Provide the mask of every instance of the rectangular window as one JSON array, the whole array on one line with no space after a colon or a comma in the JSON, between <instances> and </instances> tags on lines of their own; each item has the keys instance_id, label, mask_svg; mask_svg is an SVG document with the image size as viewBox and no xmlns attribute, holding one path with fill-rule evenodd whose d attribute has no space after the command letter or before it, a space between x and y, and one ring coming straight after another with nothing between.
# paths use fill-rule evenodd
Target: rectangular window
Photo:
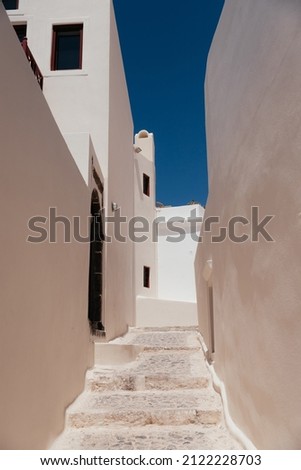
<instances>
[{"instance_id":1,"label":"rectangular window","mask_svg":"<svg viewBox=\"0 0 301 470\"><path fill-rule=\"evenodd\" d=\"M147 175L143 173L143 193L148 196L150 196L150 177Z\"/></svg>"},{"instance_id":2,"label":"rectangular window","mask_svg":"<svg viewBox=\"0 0 301 470\"><path fill-rule=\"evenodd\" d=\"M74 24L72 25L61 25L53 26L52 54L51 57L51 70L67 70L82 69L82 54L83 32L83 24Z\"/></svg>"},{"instance_id":3,"label":"rectangular window","mask_svg":"<svg viewBox=\"0 0 301 470\"><path fill-rule=\"evenodd\" d=\"M147 288L150 288L150 267L148 267L144 266L143 271L143 286Z\"/></svg>"},{"instance_id":4,"label":"rectangular window","mask_svg":"<svg viewBox=\"0 0 301 470\"><path fill-rule=\"evenodd\" d=\"M20 42L24 41L23 40L26 36L27 32L27 28L26 24L21 24L23 25L13 25L13 27L18 37Z\"/></svg>"},{"instance_id":5,"label":"rectangular window","mask_svg":"<svg viewBox=\"0 0 301 470\"><path fill-rule=\"evenodd\" d=\"M6 10L14 10L19 8L19 0L2 0L3 2L3 4Z\"/></svg>"}]
</instances>

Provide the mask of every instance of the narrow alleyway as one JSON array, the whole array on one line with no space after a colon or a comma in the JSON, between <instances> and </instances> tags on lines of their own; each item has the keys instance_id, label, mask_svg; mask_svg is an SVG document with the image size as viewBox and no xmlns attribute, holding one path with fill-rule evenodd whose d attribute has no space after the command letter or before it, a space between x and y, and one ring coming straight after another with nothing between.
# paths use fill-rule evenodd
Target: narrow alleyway
<instances>
[{"instance_id":1,"label":"narrow alleyway","mask_svg":"<svg viewBox=\"0 0 301 470\"><path fill-rule=\"evenodd\" d=\"M131 329L127 335L112 342L113 344L138 345L144 350L131 362L114 365L97 365L87 373L85 390L67 410L65 430L53 445L53 449L170 449L240 449L240 445L231 437L224 423L220 396L212 388L209 372L206 367L197 332L195 328L181 329L177 328L163 329L146 329Z\"/></svg>"}]
</instances>

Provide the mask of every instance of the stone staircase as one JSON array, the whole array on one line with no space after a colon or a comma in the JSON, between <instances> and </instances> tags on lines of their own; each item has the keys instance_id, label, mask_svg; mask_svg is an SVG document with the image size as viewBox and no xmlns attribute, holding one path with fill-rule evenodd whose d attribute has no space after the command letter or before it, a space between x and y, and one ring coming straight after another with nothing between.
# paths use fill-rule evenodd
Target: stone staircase
<instances>
[{"instance_id":1,"label":"stone staircase","mask_svg":"<svg viewBox=\"0 0 301 470\"><path fill-rule=\"evenodd\" d=\"M52 449L188 449L240 449L240 445L231 437L224 424L220 397L212 388L209 375L200 346L198 333L194 328L186 329L172 328L168 329L131 329L128 334L110 343L119 347L133 345L144 347L142 351L135 360L124 364L107 365L97 365L87 373L85 390L67 410L65 430L53 445Z\"/></svg>"}]
</instances>

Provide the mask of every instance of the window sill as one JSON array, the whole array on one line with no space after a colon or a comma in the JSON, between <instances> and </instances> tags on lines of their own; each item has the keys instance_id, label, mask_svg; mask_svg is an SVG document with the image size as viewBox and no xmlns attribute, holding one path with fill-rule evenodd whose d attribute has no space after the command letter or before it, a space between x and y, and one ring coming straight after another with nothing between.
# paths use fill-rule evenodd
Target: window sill
<instances>
[{"instance_id":1,"label":"window sill","mask_svg":"<svg viewBox=\"0 0 301 470\"><path fill-rule=\"evenodd\" d=\"M80 77L84 76L88 76L88 73L83 70L56 70L58 71L53 71L49 72L46 74L44 74L44 78L66 77L70 77L71 76L76 77L76 76Z\"/></svg>"},{"instance_id":2,"label":"window sill","mask_svg":"<svg viewBox=\"0 0 301 470\"><path fill-rule=\"evenodd\" d=\"M13 10L6 10L8 17L13 16L24 16L25 14L25 13L17 9Z\"/></svg>"}]
</instances>

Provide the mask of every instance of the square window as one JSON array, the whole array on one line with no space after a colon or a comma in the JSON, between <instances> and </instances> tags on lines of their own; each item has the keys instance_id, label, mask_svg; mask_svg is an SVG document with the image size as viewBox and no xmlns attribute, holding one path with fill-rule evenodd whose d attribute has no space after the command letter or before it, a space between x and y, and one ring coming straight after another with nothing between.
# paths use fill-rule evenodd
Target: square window
<instances>
[{"instance_id":1,"label":"square window","mask_svg":"<svg viewBox=\"0 0 301 470\"><path fill-rule=\"evenodd\" d=\"M51 70L65 70L82 69L82 53L83 31L83 24L75 24L73 25L61 25L53 26L52 54L51 59Z\"/></svg>"},{"instance_id":2,"label":"square window","mask_svg":"<svg viewBox=\"0 0 301 470\"><path fill-rule=\"evenodd\" d=\"M19 0L2 0L3 2L3 4L6 10L14 10L19 8Z\"/></svg>"},{"instance_id":3,"label":"square window","mask_svg":"<svg viewBox=\"0 0 301 470\"><path fill-rule=\"evenodd\" d=\"M21 24L23 25L18 24L20 25L13 25L13 27L18 37L20 42L24 41L23 40L26 36L27 32L27 28L26 24Z\"/></svg>"},{"instance_id":4,"label":"square window","mask_svg":"<svg viewBox=\"0 0 301 470\"><path fill-rule=\"evenodd\" d=\"M150 267L148 267L144 266L143 271L143 286L147 288L150 288Z\"/></svg>"},{"instance_id":5,"label":"square window","mask_svg":"<svg viewBox=\"0 0 301 470\"><path fill-rule=\"evenodd\" d=\"M143 192L145 195L150 196L150 177L148 175L144 174L143 175Z\"/></svg>"}]
</instances>

